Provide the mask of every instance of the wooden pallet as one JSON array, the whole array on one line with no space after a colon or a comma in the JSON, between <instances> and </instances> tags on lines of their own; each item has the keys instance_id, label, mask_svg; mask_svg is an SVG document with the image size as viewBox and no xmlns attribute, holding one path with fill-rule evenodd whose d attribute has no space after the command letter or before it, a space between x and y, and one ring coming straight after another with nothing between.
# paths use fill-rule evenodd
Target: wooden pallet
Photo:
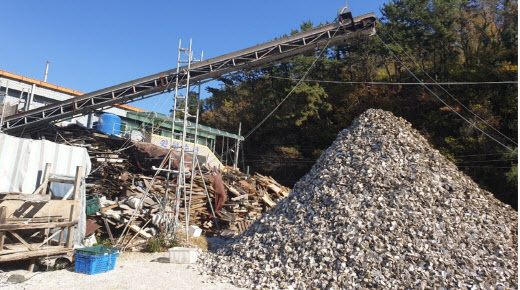
<instances>
[{"instance_id":1,"label":"wooden pallet","mask_svg":"<svg viewBox=\"0 0 520 290\"><path fill-rule=\"evenodd\" d=\"M73 244L74 230L79 220L80 196L81 185L83 181L83 167L77 166L75 178L50 175L51 164L47 162L43 176L43 181L33 194L5 193L0 194L0 262L30 259L31 263L29 270L33 270L35 259L39 257L67 254L73 251ZM63 199L61 200L51 199L49 192L51 182L72 184L73 188L70 193L72 200Z\"/></svg>"},{"instance_id":2,"label":"wooden pallet","mask_svg":"<svg viewBox=\"0 0 520 290\"><path fill-rule=\"evenodd\" d=\"M254 220L241 220L243 221L239 221L235 222L235 225L237 229L237 234L241 234L242 233L251 225L256 221Z\"/></svg>"}]
</instances>

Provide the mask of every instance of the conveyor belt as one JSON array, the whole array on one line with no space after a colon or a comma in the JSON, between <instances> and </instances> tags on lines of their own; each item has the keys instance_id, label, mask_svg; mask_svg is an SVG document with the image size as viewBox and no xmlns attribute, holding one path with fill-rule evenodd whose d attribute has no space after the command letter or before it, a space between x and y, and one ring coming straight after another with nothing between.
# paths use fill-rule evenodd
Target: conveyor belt
<instances>
[{"instance_id":1,"label":"conveyor belt","mask_svg":"<svg viewBox=\"0 0 520 290\"><path fill-rule=\"evenodd\" d=\"M190 72L190 84L211 80L236 71L256 68L266 64L297 55L317 47L322 47L327 43L336 43L340 41L360 36L367 36L375 34L375 28L376 18L374 12L354 18L354 24L349 21L341 23L335 23L255 46L246 49L192 64ZM175 86L175 82L177 74L177 68L96 91L64 101L7 117L3 125L3 132L12 133L33 128L41 124L76 116L85 115L93 111L110 107L117 103L122 104L146 98L172 90ZM179 81L186 73L186 67L180 67L179 72Z\"/></svg>"}]
</instances>

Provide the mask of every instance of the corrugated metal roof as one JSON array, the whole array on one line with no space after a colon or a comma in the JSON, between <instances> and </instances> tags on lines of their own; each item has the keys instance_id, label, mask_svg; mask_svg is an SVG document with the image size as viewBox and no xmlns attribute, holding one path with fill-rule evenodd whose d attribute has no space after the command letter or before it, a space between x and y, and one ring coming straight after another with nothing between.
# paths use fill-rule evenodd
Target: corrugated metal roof
<instances>
[{"instance_id":1,"label":"corrugated metal roof","mask_svg":"<svg viewBox=\"0 0 520 290\"><path fill-rule=\"evenodd\" d=\"M198 130L216 135L217 136L223 136L235 139L242 141L245 140L243 136L238 135L228 132L199 124L198 126ZM129 112L126 117L131 119L133 115L143 118L149 119L151 120L152 118L150 113L139 113ZM159 119L163 120L167 119L171 119L171 117L164 114L158 113L154 113L153 119ZM192 122L188 121L188 127L193 127L196 125ZM171 126L171 121L164 122L167 123ZM176 121L183 121L180 119L176 119Z\"/></svg>"},{"instance_id":2,"label":"corrugated metal roof","mask_svg":"<svg viewBox=\"0 0 520 290\"><path fill-rule=\"evenodd\" d=\"M127 104L116 104L117 107L127 110L137 112L147 112L147 110L146 110L132 106L131 106Z\"/></svg>"}]
</instances>

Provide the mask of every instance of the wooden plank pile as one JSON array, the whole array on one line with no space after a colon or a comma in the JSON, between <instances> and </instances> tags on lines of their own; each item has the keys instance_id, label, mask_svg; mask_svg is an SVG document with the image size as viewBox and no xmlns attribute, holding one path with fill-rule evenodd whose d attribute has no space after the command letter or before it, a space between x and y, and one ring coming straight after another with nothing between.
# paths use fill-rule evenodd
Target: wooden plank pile
<instances>
[{"instance_id":1,"label":"wooden plank pile","mask_svg":"<svg viewBox=\"0 0 520 290\"><path fill-rule=\"evenodd\" d=\"M115 136L108 136L104 134L75 125L63 128L57 127L50 127L46 130L39 131L34 138L39 139L45 139L60 143L64 143L68 145L83 147L87 149L91 160L92 166L91 172L87 178L87 193L111 198L123 193L126 187L131 185L128 179L131 175L130 172L139 172L135 165L135 161L125 152L132 147L132 144L125 139Z\"/></svg>"},{"instance_id":2,"label":"wooden plank pile","mask_svg":"<svg viewBox=\"0 0 520 290\"><path fill-rule=\"evenodd\" d=\"M223 173L224 184L228 192L231 196L224 205L224 210L217 213L221 220L228 222L234 231L240 233L248 227L244 226L252 223L243 221L255 220L260 217L262 213L270 209L276 205L277 201L286 197L289 195L290 189L283 186L270 177L263 176L257 173L253 176L248 176L236 171L229 169Z\"/></svg>"},{"instance_id":3,"label":"wooden plank pile","mask_svg":"<svg viewBox=\"0 0 520 290\"><path fill-rule=\"evenodd\" d=\"M234 235L242 232L266 211L270 209L281 199L289 195L289 189L279 184L271 178L257 174L253 176L246 176L237 171L225 170L224 186L227 190L228 198L221 209L215 212L216 220L213 215L210 204L210 199L214 210L215 188L208 180L196 175L194 179L190 210L190 225L195 225L201 228L209 235L216 235L220 232L225 235ZM164 177L158 177L149 190L149 197L142 198L145 192L151 181L151 177L140 174L133 177L134 184L126 188L125 196L121 195L115 200L110 200L104 197L100 199L100 212L89 216L105 226L98 230L108 235L113 244L117 241L123 229L135 212L135 217L130 228L131 233L121 244L125 246L138 246L144 243L148 239L162 232L161 216L162 210L161 201L166 191L166 181ZM184 225L185 219L184 200L181 198L179 218ZM174 197L174 188L172 187L169 192L170 199ZM142 205L138 211L134 210L142 199ZM209 191L206 195L205 187Z\"/></svg>"},{"instance_id":4,"label":"wooden plank pile","mask_svg":"<svg viewBox=\"0 0 520 290\"><path fill-rule=\"evenodd\" d=\"M106 135L77 126L63 128L54 127L53 130L39 132L39 138L50 139L54 141L87 148L92 161L92 170L86 181L87 194L97 196L100 200L100 211L88 218L102 226L97 231L98 236L105 238L113 244L118 240L124 228L135 212L135 218L129 228L131 232L125 238L124 245L138 245L153 236L162 233L161 214L163 210L162 202L165 198L166 186L166 178L161 175L156 176L154 184L150 186L155 171L151 167L159 165L164 156L156 156L162 147L142 150L143 144L134 143L122 138ZM208 234L238 234L242 232L264 212L272 208L279 200L288 196L290 190L269 177L258 174L249 176L231 168L226 168L220 172L226 193L225 201L222 207L213 214L212 209L216 210L215 197L215 187L211 181L209 169L203 170L204 178L197 174L193 182L190 211L190 225L195 225L203 229ZM185 221L184 201L182 197L179 215L181 222ZM176 188L170 187L168 191L170 200L174 198ZM148 195L143 199L148 187L150 187ZM142 206L137 205L142 198ZM145 144L149 147L155 145Z\"/></svg>"}]
</instances>

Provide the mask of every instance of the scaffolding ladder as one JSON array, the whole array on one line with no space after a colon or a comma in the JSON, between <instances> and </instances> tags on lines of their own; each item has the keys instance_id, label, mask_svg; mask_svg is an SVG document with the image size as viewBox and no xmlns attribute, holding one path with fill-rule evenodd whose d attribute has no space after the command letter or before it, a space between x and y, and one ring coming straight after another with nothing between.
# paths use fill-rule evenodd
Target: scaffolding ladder
<instances>
[{"instance_id":1,"label":"scaffolding ladder","mask_svg":"<svg viewBox=\"0 0 520 290\"><path fill-rule=\"evenodd\" d=\"M184 202L184 206L186 241L188 241L188 232L191 202L194 178L196 173L194 167L198 166L197 157L197 142L200 100L200 84L198 87L198 93L191 91L190 81L191 75L190 71L193 63L202 61L203 53L201 53L200 59L195 59L192 47L192 40L190 39L188 48L183 48L181 39L179 42L176 77L174 95L174 104L172 112L172 127L170 144L172 153L169 158L167 174L167 183L165 195L165 209L170 204L169 199L169 189L173 179L176 175L175 190L175 196L173 202L173 216L164 214L166 218L165 228L165 232L167 236L176 235L178 231L181 198ZM188 139L187 133L187 129L194 130L193 141ZM171 167L173 161L177 161L178 169L173 171ZM192 127L188 125L188 119L194 119L195 126ZM177 149L173 139L181 140L180 146ZM175 127L176 124L182 125L182 129L177 133ZM185 159L191 155L191 166L187 166L190 162ZM192 145L191 150L187 144L190 141L192 141ZM194 115L190 109L196 107ZM191 178L189 184L187 184L187 178ZM181 114L183 118L176 118ZM177 151L179 155L174 154Z\"/></svg>"}]
</instances>

